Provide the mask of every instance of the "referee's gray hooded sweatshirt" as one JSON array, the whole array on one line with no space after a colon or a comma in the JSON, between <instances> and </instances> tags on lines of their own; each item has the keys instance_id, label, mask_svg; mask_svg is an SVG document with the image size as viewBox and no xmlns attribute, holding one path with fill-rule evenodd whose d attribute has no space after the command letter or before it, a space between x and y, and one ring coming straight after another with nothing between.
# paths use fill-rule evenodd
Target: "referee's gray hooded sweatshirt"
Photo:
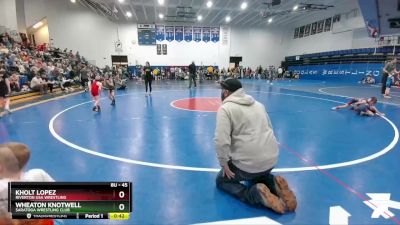
<instances>
[{"instance_id":1,"label":"referee's gray hooded sweatshirt","mask_svg":"<svg viewBox=\"0 0 400 225\"><path fill-rule=\"evenodd\" d=\"M222 104L217 113L217 118L215 134L215 145L219 162L222 168L230 159L235 166L244 171L250 173L256 173L265 171L271 169L276 165L279 153L277 142L273 132L271 123L269 117L266 112L264 105L256 101L249 95L245 94L244 90L240 88L225 99Z\"/></svg>"}]
</instances>

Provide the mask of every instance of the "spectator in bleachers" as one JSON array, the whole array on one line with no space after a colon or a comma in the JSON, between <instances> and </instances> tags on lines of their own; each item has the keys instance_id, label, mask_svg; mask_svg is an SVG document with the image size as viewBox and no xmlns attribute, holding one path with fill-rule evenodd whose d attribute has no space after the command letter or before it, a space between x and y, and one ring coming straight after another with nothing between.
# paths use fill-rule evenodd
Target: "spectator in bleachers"
<instances>
[{"instance_id":1,"label":"spectator in bleachers","mask_svg":"<svg viewBox=\"0 0 400 225\"><path fill-rule=\"evenodd\" d=\"M278 78L282 78L283 76L283 72L284 72L282 67L280 67L277 69L278 77Z\"/></svg>"},{"instance_id":2,"label":"spectator in bleachers","mask_svg":"<svg viewBox=\"0 0 400 225\"><path fill-rule=\"evenodd\" d=\"M207 79L212 79L213 71L214 73L214 68L211 66L210 65L207 69Z\"/></svg>"},{"instance_id":3,"label":"spectator in bleachers","mask_svg":"<svg viewBox=\"0 0 400 225\"><path fill-rule=\"evenodd\" d=\"M10 113L11 112L9 107L10 101L9 96L11 92L11 90L9 80L7 77L6 71L4 70L0 70L0 108L3 108L6 113ZM0 118L3 114L0 110Z\"/></svg>"},{"instance_id":4,"label":"spectator in bleachers","mask_svg":"<svg viewBox=\"0 0 400 225\"><path fill-rule=\"evenodd\" d=\"M32 78L30 85L30 88L34 91L39 91L41 95L42 94L46 94L47 93L47 89L48 87L46 82L42 80L41 76L38 74L36 74L36 76Z\"/></svg>"},{"instance_id":5,"label":"spectator in bleachers","mask_svg":"<svg viewBox=\"0 0 400 225\"><path fill-rule=\"evenodd\" d=\"M26 72L25 66L19 61L16 62L16 66L17 68L19 73L21 74L25 74Z\"/></svg>"},{"instance_id":6,"label":"spectator in bleachers","mask_svg":"<svg viewBox=\"0 0 400 225\"><path fill-rule=\"evenodd\" d=\"M76 59L79 61L81 61L81 57L79 53L79 51L77 51L75 57L76 55Z\"/></svg>"},{"instance_id":7,"label":"spectator in bleachers","mask_svg":"<svg viewBox=\"0 0 400 225\"><path fill-rule=\"evenodd\" d=\"M88 81L89 83L88 68L85 66L81 69L80 74L81 86L86 89L84 90L87 91L87 88L89 85Z\"/></svg>"},{"instance_id":8,"label":"spectator in bleachers","mask_svg":"<svg viewBox=\"0 0 400 225\"><path fill-rule=\"evenodd\" d=\"M13 91L16 91L33 79L33 86L37 86L35 90L43 89L43 94L46 90L38 84L39 78L34 78L38 74L43 77L40 84L44 84L47 80L47 87L50 89L58 83L54 81L59 77L58 73L65 74L65 80L74 79L79 82L81 81L78 70L86 61L79 55L79 51L75 56L71 50L69 54L67 52L63 53L58 49L55 48L51 49L45 45L41 45L36 48L27 42L21 44L16 42L7 34L0 34L0 69L4 69L8 72L18 72L21 76L20 80L25 83L18 84L16 80L12 83L13 87ZM70 80L65 83L69 83L74 84Z\"/></svg>"},{"instance_id":9,"label":"spectator in bleachers","mask_svg":"<svg viewBox=\"0 0 400 225\"><path fill-rule=\"evenodd\" d=\"M263 70L261 64L257 69L257 79L261 79L261 75Z\"/></svg>"},{"instance_id":10,"label":"spectator in bleachers","mask_svg":"<svg viewBox=\"0 0 400 225\"><path fill-rule=\"evenodd\" d=\"M17 72L13 72L11 76L9 80L10 80L10 87L11 91L19 92L21 89L20 85L19 74Z\"/></svg>"},{"instance_id":11,"label":"spectator in bleachers","mask_svg":"<svg viewBox=\"0 0 400 225\"><path fill-rule=\"evenodd\" d=\"M2 43L0 43L0 53L4 54L8 54L9 52L8 48Z\"/></svg>"},{"instance_id":12,"label":"spectator in bleachers","mask_svg":"<svg viewBox=\"0 0 400 225\"><path fill-rule=\"evenodd\" d=\"M69 92L67 91L72 91L75 90L71 87L73 83L73 80L71 79L65 78L67 77L63 74L59 74L61 75L58 78L58 79L60 83L61 90L64 91Z\"/></svg>"}]
</instances>

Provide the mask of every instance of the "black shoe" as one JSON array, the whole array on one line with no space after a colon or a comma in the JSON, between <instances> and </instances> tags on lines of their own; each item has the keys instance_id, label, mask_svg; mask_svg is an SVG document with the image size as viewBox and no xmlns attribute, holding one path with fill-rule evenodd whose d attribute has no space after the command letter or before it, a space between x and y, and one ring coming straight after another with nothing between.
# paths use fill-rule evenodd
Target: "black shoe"
<instances>
[{"instance_id":1,"label":"black shoe","mask_svg":"<svg viewBox=\"0 0 400 225\"><path fill-rule=\"evenodd\" d=\"M115 99L113 100L112 101L111 105L114 106L115 104Z\"/></svg>"},{"instance_id":2,"label":"black shoe","mask_svg":"<svg viewBox=\"0 0 400 225\"><path fill-rule=\"evenodd\" d=\"M91 109L94 111L98 110L97 109L97 107L95 106Z\"/></svg>"},{"instance_id":3,"label":"black shoe","mask_svg":"<svg viewBox=\"0 0 400 225\"><path fill-rule=\"evenodd\" d=\"M100 112L101 110L100 106L97 106L97 111Z\"/></svg>"}]
</instances>

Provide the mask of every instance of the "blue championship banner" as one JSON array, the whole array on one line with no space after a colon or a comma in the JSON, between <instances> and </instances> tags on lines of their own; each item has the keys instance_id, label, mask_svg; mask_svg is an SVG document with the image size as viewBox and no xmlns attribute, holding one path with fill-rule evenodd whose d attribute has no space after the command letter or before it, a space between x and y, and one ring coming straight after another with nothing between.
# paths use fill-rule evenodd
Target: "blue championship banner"
<instances>
[{"instance_id":1,"label":"blue championship banner","mask_svg":"<svg viewBox=\"0 0 400 225\"><path fill-rule=\"evenodd\" d=\"M218 42L219 42L220 38L220 28L218 27L211 27L211 41L215 43Z\"/></svg>"},{"instance_id":2,"label":"blue championship banner","mask_svg":"<svg viewBox=\"0 0 400 225\"><path fill-rule=\"evenodd\" d=\"M210 41L210 27L203 27L202 30L202 40L207 43L208 42Z\"/></svg>"},{"instance_id":3,"label":"blue championship banner","mask_svg":"<svg viewBox=\"0 0 400 225\"><path fill-rule=\"evenodd\" d=\"M183 26L175 26L175 40L179 42L181 42L183 39Z\"/></svg>"},{"instance_id":4,"label":"blue championship banner","mask_svg":"<svg viewBox=\"0 0 400 225\"><path fill-rule=\"evenodd\" d=\"M193 27L193 36L194 36L193 38L195 42L199 42L201 41L202 29L201 27Z\"/></svg>"},{"instance_id":5,"label":"blue championship banner","mask_svg":"<svg viewBox=\"0 0 400 225\"><path fill-rule=\"evenodd\" d=\"M159 41L163 41L165 38L165 32L164 34L165 29L164 25L156 25L156 40Z\"/></svg>"},{"instance_id":6,"label":"blue championship banner","mask_svg":"<svg viewBox=\"0 0 400 225\"><path fill-rule=\"evenodd\" d=\"M349 82L356 82L360 81L368 75L373 76L378 83L381 80L382 70L384 66L383 63L355 63L353 64L331 64L325 65L293 66L289 66L288 70L296 74L299 74L301 79L322 80L331 80Z\"/></svg>"},{"instance_id":7,"label":"blue championship banner","mask_svg":"<svg viewBox=\"0 0 400 225\"><path fill-rule=\"evenodd\" d=\"M165 39L170 42L174 40L174 26L165 26L165 37L166 35Z\"/></svg>"},{"instance_id":8,"label":"blue championship banner","mask_svg":"<svg viewBox=\"0 0 400 225\"><path fill-rule=\"evenodd\" d=\"M193 28L190 26L184 26L184 40L188 42L192 41L193 37L192 31L193 33Z\"/></svg>"}]
</instances>

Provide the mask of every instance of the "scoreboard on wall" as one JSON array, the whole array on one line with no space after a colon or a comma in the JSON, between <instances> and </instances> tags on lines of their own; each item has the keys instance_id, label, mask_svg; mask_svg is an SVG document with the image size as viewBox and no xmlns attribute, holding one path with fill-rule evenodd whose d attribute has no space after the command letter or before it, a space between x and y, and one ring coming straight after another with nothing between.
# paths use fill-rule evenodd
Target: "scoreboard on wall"
<instances>
[{"instance_id":1,"label":"scoreboard on wall","mask_svg":"<svg viewBox=\"0 0 400 225\"><path fill-rule=\"evenodd\" d=\"M156 45L156 28L154 24L138 24L138 41L139 45Z\"/></svg>"},{"instance_id":2,"label":"scoreboard on wall","mask_svg":"<svg viewBox=\"0 0 400 225\"><path fill-rule=\"evenodd\" d=\"M10 182L8 188L8 210L11 214L13 219L109 219L122 220L129 219L130 212L132 212L132 186L131 182L59 182Z\"/></svg>"}]
</instances>

